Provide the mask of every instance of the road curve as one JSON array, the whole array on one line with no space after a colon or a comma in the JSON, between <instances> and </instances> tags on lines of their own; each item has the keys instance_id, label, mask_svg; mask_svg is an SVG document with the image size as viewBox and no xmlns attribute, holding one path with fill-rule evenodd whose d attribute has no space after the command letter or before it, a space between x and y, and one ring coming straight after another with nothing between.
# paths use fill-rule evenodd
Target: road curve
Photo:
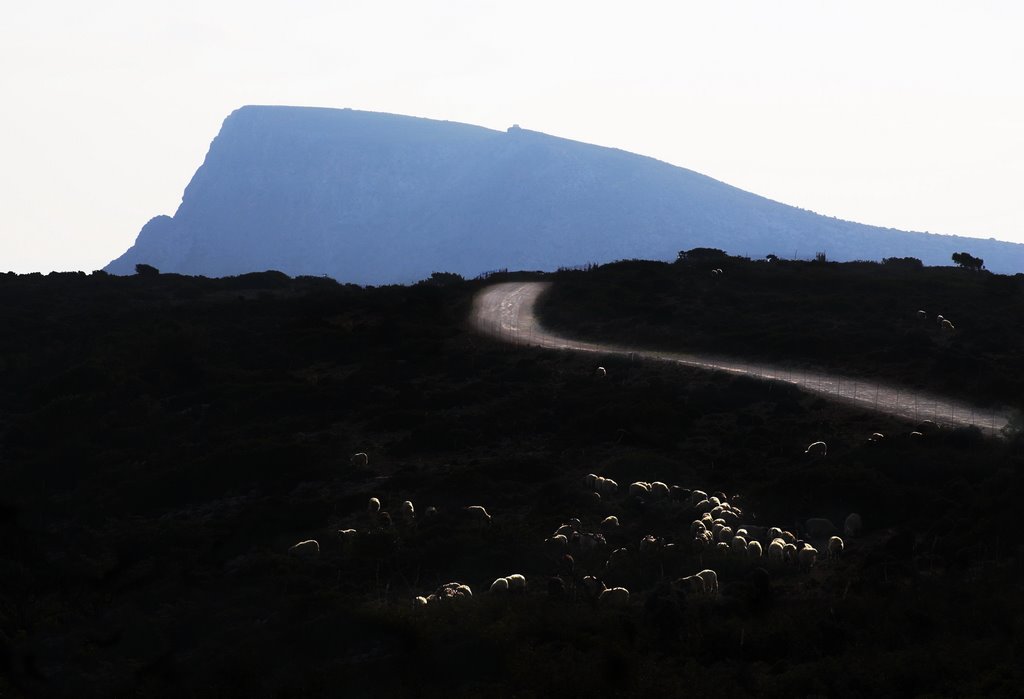
<instances>
[{"instance_id":1,"label":"road curve","mask_svg":"<svg viewBox=\"0 0 1024 699\"><path fill-rule=\"evenodd\" d=\"M751 376L793 384L807 391L859 407L913 420L929 420L948 426L976 426L986 433L997 434L1007 425L1008 417L1002 412L978 408L965 403L900 387L827 373L750 363L701 355L655 351L565 338L546 330L537 322L534 312L535 302L551 282L508 282L490 286L477 293L471 314L471 322L478 331L515 344L607 354L629 355L633 357L672 362L704 369Z\"/></svg>"}]
</instances>

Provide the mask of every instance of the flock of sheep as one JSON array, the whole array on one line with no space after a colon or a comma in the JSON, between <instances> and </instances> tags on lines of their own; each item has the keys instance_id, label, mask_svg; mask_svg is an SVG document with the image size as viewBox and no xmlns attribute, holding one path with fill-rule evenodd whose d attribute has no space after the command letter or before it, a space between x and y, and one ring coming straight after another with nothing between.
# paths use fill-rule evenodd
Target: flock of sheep
<instances>
[{"instance_id":1,"label":"flock of sheep","mask_svg":"<svg viewBox=\"0 0 1024 699\"><path fill-rule=\"evenodd\" d=\"M546 580L548 595L586 600L598 606L621 607L630 604L630 591L625 585L606 585L639 560L662 560L669 557L697 571L669 582L672 590L684 594L716 597L719 590L719 573L702 565L706 558L742 564L773 571L790 565L799 570L810 570L823 553L828 561L838 561L846 545L831 521L821 518L808 518L798 534L781 527L755 524L738 504L740 498L653 481L635 481L623 490L614 480L591 472L582 481L594 501L610 504L619 499L624 504L627 499L668 511L680 526L666 536L644 535L634 550L628 546L609 547L608 539L622 541L624 530L618 515L605 516L595 527L586 528L579 518L570 518L541 543L541 551L558 572ZM472 586L459 580L440 584L433 592L415 597L416 608L443 604L462 604L473 597ZM412 501L404 501L392 517L375 496L368 500L367 513L375 529L415 523L416 511ZM519 595L527 593L527 577L520 572L494 579L486 588L489 595ZM480 504L462 508L462 519L469 525L484 527L492 522L492 515ZM320 554L319 542L313 539L297 542L288 552L299 558L314 558ZM843 536L857 537L862 529L862 518L854 512L844 519ZM360 534L355 528L336 531L344 547L349 548ZM824 442L813 442L804 453L824 457L828 450ZM352 456L353 465L366 466L369 460L364 452ZM432 506L423 513L428 518L438 513Z\"/></svg>"}]
</instances>

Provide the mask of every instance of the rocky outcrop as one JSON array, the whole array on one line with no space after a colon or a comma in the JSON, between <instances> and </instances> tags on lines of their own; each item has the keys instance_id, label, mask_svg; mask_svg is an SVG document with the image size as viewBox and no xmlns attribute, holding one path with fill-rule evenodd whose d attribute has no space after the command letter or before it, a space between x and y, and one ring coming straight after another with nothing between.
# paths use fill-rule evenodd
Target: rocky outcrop
<instances>
[{"instance_id":1,"label":"rocky outcrop","mask_svg":"<svg viewBox=\"0 0 1024 699\"><path fill-rule=\"evenodd\" d=\"M929 264L951 264L951 253L964 250L983 258L992 271L1024 271L1024 246L996 241L896 231L824 217L751 194L686 169L619 150L580 143L514 127L504 132L456 123L350 110L249 106L229 115L173 217L157 216L143 228L133 246L105 268L112 273L131 274L138 262L166 271L218 277L274 268L291 275L324 275L359 284L408 283L442 270L470 276L501 268L546 270L625 258L674 259L679 250L705 246L751 256L811 257L820 250L833 260L914 256Z\"/></svg>"}]
</instances>

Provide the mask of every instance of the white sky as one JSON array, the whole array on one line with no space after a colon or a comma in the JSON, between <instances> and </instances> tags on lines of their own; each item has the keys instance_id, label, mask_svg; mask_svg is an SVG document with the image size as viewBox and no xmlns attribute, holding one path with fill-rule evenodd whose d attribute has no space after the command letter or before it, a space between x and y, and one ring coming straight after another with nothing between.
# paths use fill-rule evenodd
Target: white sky
<instances>
[{"instance_id":1,"label":"white sky","mask_svg":"<svg viewBox=\"0 0 1024 699\"><path fill-rule=\"evenodd\" d=\"M0 271L96 270L126 250L149 217L173 213L225 116L244 104L281 104L353 108L451 120L504 129L511 125L649 155L783 202L837 217L896 228L1024 241L1024 3L1013 0L942 1L718 0L658 2L427 0L163 1L135 0L28 0L0 4Z\"/></svg>"}]
</instances>

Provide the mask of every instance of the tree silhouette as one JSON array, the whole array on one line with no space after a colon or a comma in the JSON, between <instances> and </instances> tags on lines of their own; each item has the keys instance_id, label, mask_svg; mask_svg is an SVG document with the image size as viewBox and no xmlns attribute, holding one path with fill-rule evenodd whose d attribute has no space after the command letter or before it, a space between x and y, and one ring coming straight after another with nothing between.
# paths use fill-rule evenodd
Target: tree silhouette
<instances>
[{"instance_id":1,"label":"tree silhouette","mask_svg":"<svg viewBox=\"0 0 1024 699\"><path fill-rule=\"evenodd\" d=\"M966 252L958 252L952 254L952 261L963 268L975 271L980 271L984 266L984 262L982 258L975 257Z\"/></svg>"}]
</instances>

